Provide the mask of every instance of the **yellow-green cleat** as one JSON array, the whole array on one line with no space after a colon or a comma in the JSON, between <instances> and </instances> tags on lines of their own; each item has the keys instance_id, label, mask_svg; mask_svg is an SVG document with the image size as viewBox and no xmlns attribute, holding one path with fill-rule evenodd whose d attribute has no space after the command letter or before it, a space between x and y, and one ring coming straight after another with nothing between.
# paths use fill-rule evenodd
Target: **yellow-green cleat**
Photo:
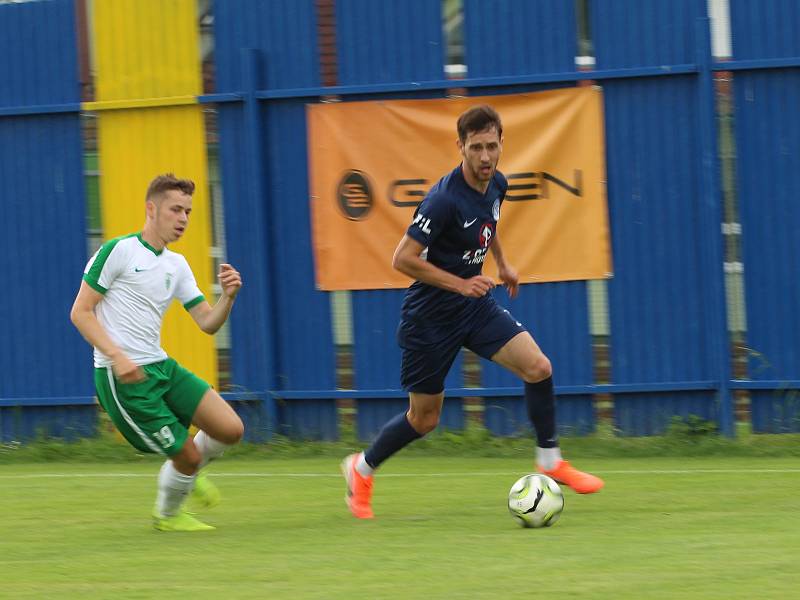
<instances>
[{"instance_id":1,"label":"yellow-green cleat","mask_svg":"<svg viewBox=\"0 0 800 600\"><path fill-rule=\"evenodd\" d=\"M221 501L221 495L217 487L210 481L206 475L199 475L196 479L194 487L188 499L187 503L190 509L195 510L210 509L219 505Z\"/></svg>"},{"instance_id":2,"label":"yellow-green cleat","mask_svg":"<svg viewBox=\"0 0 800 600\"><path fill-rule=\"evenodd\" d=\"M154 512L153 515L153 525L156 530L163 531L185 532L204 531L213 530L216 528L200 521L190 514L183 511L174 516L168 517L163 517Z\"/></svg>"}]
</instances>

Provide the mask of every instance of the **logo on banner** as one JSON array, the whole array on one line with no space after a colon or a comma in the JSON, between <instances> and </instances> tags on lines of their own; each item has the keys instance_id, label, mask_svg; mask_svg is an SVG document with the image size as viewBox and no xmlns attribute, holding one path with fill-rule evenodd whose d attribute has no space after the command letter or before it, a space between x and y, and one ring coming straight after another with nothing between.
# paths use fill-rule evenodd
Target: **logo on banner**
<instances>
[{"instance_id":1,"label":"logo on banner","mask_svg":"<svg viewBox=\"0 0 800 600\"><path fill-rule=\"evenodd\" d=\"M340 181L337 191L337 197L339 206L345 217L351 220L362 220L367 216L373 205L373 195L371 186L365 174L357 170L351 170L346 172Z\"/></svg>"}]
</instances>

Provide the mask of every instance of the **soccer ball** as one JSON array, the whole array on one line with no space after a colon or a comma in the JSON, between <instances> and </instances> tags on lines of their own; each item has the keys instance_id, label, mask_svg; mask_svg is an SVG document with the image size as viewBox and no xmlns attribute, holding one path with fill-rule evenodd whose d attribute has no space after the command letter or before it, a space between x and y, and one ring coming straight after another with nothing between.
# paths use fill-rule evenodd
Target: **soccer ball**
<instances>
[{"instance_id":1,"label":"soccer ball","mask_svg":"<svg viewBox=\"0 0 800 600\"><path fill-rule=\"evenodd\" d=\"M508 507L511 514L523 527L532 528L549 527L557 521L564 507L564 498L561 489L553 479L543 474L530 474L522 477L514 483L509 492L508 499Z\"/></svg>"}]
</instances>

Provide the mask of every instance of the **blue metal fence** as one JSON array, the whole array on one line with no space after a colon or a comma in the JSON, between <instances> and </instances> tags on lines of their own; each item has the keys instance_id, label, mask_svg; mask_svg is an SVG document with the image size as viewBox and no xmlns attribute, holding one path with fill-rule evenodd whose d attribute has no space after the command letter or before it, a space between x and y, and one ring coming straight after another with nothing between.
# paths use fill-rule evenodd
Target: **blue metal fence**
<instances>
[{"instance_id":1,"label":"blue metal fence","mask_svg":"<svg viewBox=\"0 0 800 600\"><path fill-rule=\"evenodd\" d=\"M77 286L76 274L81 273L87 259L85 200L79 116L79 92L73 7L72 0L51 0L47 2L0 6L0 143L0 201L4 217L0 225L0 267L8 287L0 297L0 314L4 314L0 348L0 440L27 439L39 434L72 437L92 431L95 419L90 351L68 319Z\"/></svg>"},{"instance_id":2,"label":"blue metal fence","mask_svg":"<svg viewBox=\"0 0 800 600\"><path fill-rule=\"evenodd\" d=\"M736 131L738 201L740 206L747 317L747 345L749 349L749 378L758 383L740 382L741 387L750 388L753 429L760 432L800 432L800 270L800 238L797 234L800 217L796 174L800 169L800 119L795 108L800 100L800 42L796 35L800 22L800 8L795 1L783 0L755 4L742 0L730 0L734 63L741 62L750 69L735 72L734 87Z\"/></svg>"},{"instance_id":3,"label":"blue metal fence","mask_svg":"<svg viewBox=\"0 0 800 600\"><path fill-rule=\"evenodd\" d=\"M318 5L315 0L242 0L214 4L216 90L200 100L218 105L228 258L246 274L248 287L232 316L232 373L238 409L262 440L278 431L299 437L331 439L338 435L337 401L355 400L357 433L365 439L407 402L398 387L399 350L394 342L401 291L353 292L354 391L336 390L336 359L328 294L315 290L309 223L305 104L327 100L442 97L455 86L477 96L569 86L591 79L604 88L608 195L615 272L609 283L611 383L597 385L585 281L524 286L519 300L501 302L529 327L554 364L561 432L588 433L595 428L594 394L613 396L615 426L627 435L660 433L673 416L696 415L717 421L724 433L733 433L732 389L750 390L755 431L799 431L800 247L793 230L800 221L792 175L798 170L800 127L792 109L800 99L798 29L800 12L790 0L762 3L730 0L734 60L713 62L705 3L692 0L592 0L589 18L597 64L592 72L577 71L574 3L560 0L464 0L467 77L455 83L445 77L441 3L427 0L335 0L337 86L321 86ZM32 407L73 403L93 414L87 349L67 320L68 302L74 295L75 276L86 258L73 0L49 1L0 7L0 52L11 59L0 64L0 193L7 218L3 235L4 272L15 274L26 302L5 295L0 310L23 317L9 321L0 350L0 384L0 440L12 439L41 421ZM731 380L722 263L721 209L713 77L718 70L734 72L738 199L743 232L748 344L752 355L748 380ZM520 383L496 366L483 363L481 389L465 389L459 362L451 372L442 426L457 429L465 424L463 397L485 397L484 424L497 435L509 435L528 427Z\"/></svg>"}]
</instances>

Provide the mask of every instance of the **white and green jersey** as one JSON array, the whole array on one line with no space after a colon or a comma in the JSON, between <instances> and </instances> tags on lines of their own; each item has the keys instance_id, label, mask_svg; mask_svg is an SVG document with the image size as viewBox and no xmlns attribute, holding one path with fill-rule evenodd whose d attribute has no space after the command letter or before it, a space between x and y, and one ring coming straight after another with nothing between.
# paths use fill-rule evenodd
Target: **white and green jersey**
<instances>
[{"instance_id":1,"label":"white and green jersey","mask_svg":"<svg viewBox=\"0 0 800 600\"><path fill-rule=\"evenodd\" d=\"M82 279L105 297L96 306L96 316L111 338L134 363L141 366L164 360L168 357L159 344L163 317L173 298L177 298L187 311L205 299L184 256L166 249L158 251L141 238L141 232L106 241L88 262ZM94 354L95 368L111 366L111 360L95 347Z\"/></svg>"}]
</instances>

